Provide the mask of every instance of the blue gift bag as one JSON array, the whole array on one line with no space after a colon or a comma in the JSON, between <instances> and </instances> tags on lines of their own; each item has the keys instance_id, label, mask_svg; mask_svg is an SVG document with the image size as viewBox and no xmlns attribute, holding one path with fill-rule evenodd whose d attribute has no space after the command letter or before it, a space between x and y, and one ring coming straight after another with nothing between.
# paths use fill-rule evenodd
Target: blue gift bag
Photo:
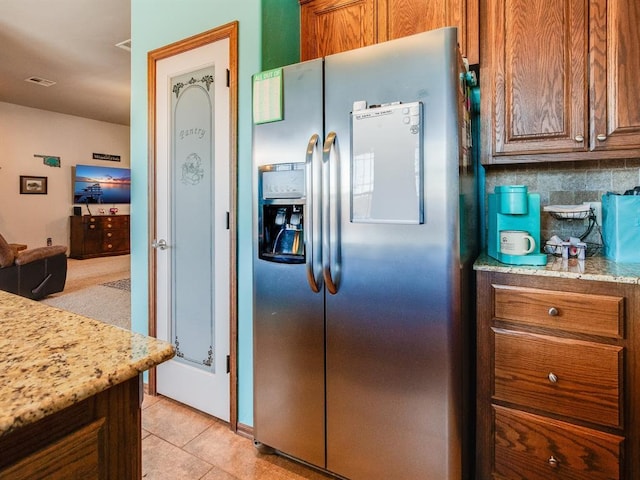
<instances>
[{"instance_id":1,"label":"blue gift bag","mask_svg":"<svg viewBox=\"0 0 640 480\"><path fill-rule=\"evenodd\" d=\"M607 194L602 197L604 256L618 262L626 262L635 263L640 262L640 196L632 195L623 195Z\"/></svg>"}]
</instances>

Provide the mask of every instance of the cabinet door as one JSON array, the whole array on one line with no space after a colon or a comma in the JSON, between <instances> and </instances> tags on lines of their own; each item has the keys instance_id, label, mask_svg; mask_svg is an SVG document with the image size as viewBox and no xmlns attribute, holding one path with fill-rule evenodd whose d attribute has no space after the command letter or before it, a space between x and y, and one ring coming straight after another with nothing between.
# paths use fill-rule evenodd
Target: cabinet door
<instances>
[{"instance_id":1,"label":"cabinet door","mask_svg":"<svg viewBox=\"0 0 640 480\"><path fill-rule=\"evenodd\" d=\"M106 465L104 441L105 427L105 420L102 418L78 430L73 432L40 450L22 459L9 467L0 470L0 478L19 480L65 480L75 478L86 480L98 480L105 479Z\"/></svg>"},{"instance_id":2,"label":"cabinet door","mask_svg":"<svg viewBox=\"0 0 640 480\"><path fill-rule=\"evenodd\" d=\"M490 97L493 124L492 143L494 155L524 153L585 151L588 147L586 104L587 94L586 83L587 23L587 0L540 0L533 2L526 0L497 0L489 2L488 19L490 55L488 69L490 77L483 84L489 83Z\"/></svg>"},{"instance_id":3,"label":"cabinet door","mask_svg":"<svg viewBox=\"0 0 640 480\"><path fill-rule=\"evenodd\" d=\"M592 105L591 116L591 150L615 150L640 148L640 96L638 92L637 78L640 67L640 5L639 1L621 0L592 0L590 4L590 92Z\"/></svg>"},{"instance_id":4,"label":"cabinet door","mask_svg":"<svg viewBox=\"0 0 640 480\"><path fill-rule=\"evenodd\" d=\"M468 58L470 64L479 64L479 33L478 0L378 0L378 42L394 39L446 26L458 26L458 41L462 55Z\"/></svg>"},{"instance_id":5,"label":"cabinet door","mask_svg":"<svg viewBox=\"0 0 640 480\"><path fill-rule=\"evenodd\" d=\"M374 44L376 37L376 31L374 22L375 14L375 0L310 0L301 2L301 60L303 61Z\"/></svg>"}]
</instances>

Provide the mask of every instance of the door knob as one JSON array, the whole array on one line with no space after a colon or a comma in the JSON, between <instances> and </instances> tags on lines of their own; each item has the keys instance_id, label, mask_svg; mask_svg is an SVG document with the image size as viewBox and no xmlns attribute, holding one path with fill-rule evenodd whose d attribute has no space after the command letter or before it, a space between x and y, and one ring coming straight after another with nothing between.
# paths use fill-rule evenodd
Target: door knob
<instances>
[{"instance_id":1,"label":"door knob","mask_svg":"<svg viewBox=\"0 0 640 480\"><path fill-rule=\"evenodd\" d=\"M156 249L164 250L168 248L168 245L165 239L156 240L154 239L151 244L152 247Z\"/></svg>"},{"instance_id":2,"label":"door knob","mask_svg":"<svg viewBox=\"0 0 640 480\"><path fill-rule=\"evenodd\" d=\"M597 138L598 141L604 141L608 138L607 137L605 134L598 134L596 138Z\"/></svg>"}]
</instances>

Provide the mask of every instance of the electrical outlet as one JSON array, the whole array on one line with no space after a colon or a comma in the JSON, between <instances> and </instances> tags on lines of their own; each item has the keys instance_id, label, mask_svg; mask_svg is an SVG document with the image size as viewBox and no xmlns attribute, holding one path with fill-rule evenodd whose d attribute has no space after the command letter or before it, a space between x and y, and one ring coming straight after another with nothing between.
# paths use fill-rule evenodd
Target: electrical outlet
<instances>
[{"instance_id":1,"label":"electrical outlet","mask_svg":"<svg viewBox=\"0 0 640 480\"><path fill-rule=\"evenodd\" d=\"M596 217L596 221L598 226L602 227L602 206L601 202L583 202L584 205L590 205L590 206L593 210ZM589 221L588 217L583 221L584 225L588 225Z\"/></svg>"}]
</instances>

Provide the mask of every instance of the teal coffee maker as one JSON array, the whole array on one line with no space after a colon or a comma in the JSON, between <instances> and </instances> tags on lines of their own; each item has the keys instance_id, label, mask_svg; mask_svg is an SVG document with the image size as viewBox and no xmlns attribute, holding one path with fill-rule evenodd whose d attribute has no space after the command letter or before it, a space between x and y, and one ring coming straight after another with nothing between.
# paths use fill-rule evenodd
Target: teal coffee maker
<instances>
[{"instance_id":1,"label":"teal coffee maker","mask_svg":"<svg viewBox=\"0 0 640 480\"><path fill-rule=\"evenodd\" d=\"M488 255L503 263L517 265L547 265L547 255L540 252L540 194L528 193L526 185L509 185L507 186L496 186L493 194L488 194L488 206L489 210L488 223Z\"/></svg>"}]
</instances>

